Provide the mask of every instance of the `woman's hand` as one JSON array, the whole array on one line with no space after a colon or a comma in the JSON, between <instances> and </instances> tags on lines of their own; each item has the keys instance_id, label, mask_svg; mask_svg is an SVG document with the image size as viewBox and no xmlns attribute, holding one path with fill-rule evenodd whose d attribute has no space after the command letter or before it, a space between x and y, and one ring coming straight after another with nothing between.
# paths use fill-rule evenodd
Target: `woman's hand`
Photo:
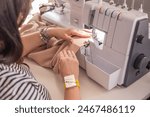
<instances>
[{"instance_id":1,"label":"woman's hand","mask_svg":"<svg viewBox=\"0 0 150 117\"><path fill-rule=\"evenodd\" d=\"M50 35L55 37L59 39L70 40L71 40L73 36L77 36L83 38L87 38L91 36L91 34L89 32L81 30L77 30L72 28L52 28L54 29L50 29L48 32Z\"/></svg>"},{"instance_id":2,"label":"woman's hand","mask_svg":"<svg viewBox=\"0 0 150 117\"><path fill-rule=\"evenodd\" d=\"M59 58L60 56L60 60L59 69L60 73L63 78L66 76L70 75L74 75L76 80L78 80L79 72L79 64L77 59L76 56L73 51L67 50L67 51L65 50L61 52ZM64 95L64 99L67 100L76 100L81 99L80 96L80 88L78 87L73 87L69 88L65 88Z\"/></svg>"},{"instance_id":3,"label":"woman's hand","mask_svg":"<svg viewBox=\"0 0 150 117\"><path fill-rule=\"evenodd\" d=\"M79 73L79 65L78 61L74 52L69 50L62 50L64 51L60 52L60 57L59 55L60 59L59 57L60 61L59 68L60 73L63 78L66 76L71 75L73 74L75 77L75 79L78 79Z\"/></svg>"}]
</instances>

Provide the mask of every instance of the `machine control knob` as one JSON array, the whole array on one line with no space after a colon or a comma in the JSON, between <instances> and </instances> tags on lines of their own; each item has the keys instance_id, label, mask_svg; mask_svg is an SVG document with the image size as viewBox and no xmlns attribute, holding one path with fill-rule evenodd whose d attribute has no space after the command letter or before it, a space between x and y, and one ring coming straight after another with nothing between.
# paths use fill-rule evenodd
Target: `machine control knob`
<instances>
[{"instance_id":1,"label":"machine control knob","mask_svg":"<svg viewBox=\"0 0 150 117\"><path fill-rule=\"evenodd\" d=\"M138 35L137 38L137 40L136 40L138 44L139 42L141 45L144 38L144 36L142 35Z\"/></svg>"},{"instance_id":2,"label":"machine control knob","mask_svg":"<svg viewBox=\"0 0 150 117\"><path fill-rule=\"evenodd\" d=\"M145 70L145 67L146 69L149 62L148 56L147 58L144 54L141 54L138 56L137 57L135 60L134 64L134 68L139 70L140 71Z\"/></svg>"}]
</instances>

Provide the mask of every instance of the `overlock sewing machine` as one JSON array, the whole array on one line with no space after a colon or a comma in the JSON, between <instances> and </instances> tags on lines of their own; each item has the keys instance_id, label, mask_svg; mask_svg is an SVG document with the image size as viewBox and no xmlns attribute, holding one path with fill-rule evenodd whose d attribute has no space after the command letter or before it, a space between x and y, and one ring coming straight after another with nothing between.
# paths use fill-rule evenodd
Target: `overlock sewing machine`
<instances>
[{"instance_id":1,"label":"overlock sewing machine","mask_svg":"<svg viewBox=\"0 0 150 117\"><path fill-rule=\"evenodd\" d=\"M150 71L150 43L149 34L148 15L141 10L133 10L134 2L129 9L126 4L126 0L123 5L119 5L112 0L108 3L101 0L70 0L66 3L64 2L60 2L63 4L61 8L59 7L52 11L46 13L42 15L43 19L59 25L64 27L68 27L73 26L81 29L85 28L92 29L92 38L88 40L88 43L82 47L80 49L77 54L78 59L81 67L86 70L87 75L92 79L101 85L105 88L109 90L118 85L128 86L133 83L144 75ZM65 3L66 7L63 6Z\"/></svg>"}]
</instances>

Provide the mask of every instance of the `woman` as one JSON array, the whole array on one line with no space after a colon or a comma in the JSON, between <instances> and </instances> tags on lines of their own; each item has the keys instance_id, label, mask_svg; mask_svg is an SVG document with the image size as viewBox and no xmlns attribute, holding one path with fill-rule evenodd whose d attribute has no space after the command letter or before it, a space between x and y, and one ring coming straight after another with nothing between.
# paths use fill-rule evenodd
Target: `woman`
<instances>
[{"instance_id":1,"label":"woman","mask_svg":"<svg viewBox=\"0 0 150 117\"><path fill-rule=\"evenodd\" d=\"M14 100L21 99L32 100L36 99L39 100L43 100L50 99L50 96L48 92L45 87L38 83L32 74L27 66L21 63L20 64L21 58L21 57L29 53L29 50L32 50L32 48L35 48L42 44L40 43L45 43L45 39L50 39L48 38L44 38L42 37L48 34L48 37L53 36L67 40L71 40L71 36L89 37L88 36L90 35L83 34L80 32L75 31L77 30L58 28L48 29L43 32L37 32L30 35L25 36L21 39L18 28L19 28L25 19L29 11L30 5L30 0L0 0L0 99L16 99ZM72 51L64 51L60 53L60 73L64 79L64 81L69 79L67 78L69 78L73 79L73 83L77 83L75 82L78 81L79 69L78 62L75 55ZM65 86L66 86L64 95L64 99L80 99L80 94L79 83L69 86L66 82Z\"/></svg>"}]
</instances>

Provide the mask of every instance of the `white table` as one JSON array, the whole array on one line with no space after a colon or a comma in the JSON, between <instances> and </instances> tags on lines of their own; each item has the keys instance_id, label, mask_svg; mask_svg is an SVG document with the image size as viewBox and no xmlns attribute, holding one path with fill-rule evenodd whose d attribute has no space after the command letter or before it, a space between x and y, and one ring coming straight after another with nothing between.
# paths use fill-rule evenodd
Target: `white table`
<instances>
[{"instance_id":1,"label":"white table","mask_svg":"<svg viewBox=\"0 0 150 117\"><path fill-rule=\"evenodd\" d=\"M109 91L105 89L101 86L99 85L88 77L83 69L80 69L80 76L79 76L81 88L81 97L84 101L85 99L92 100L104 100L102 99L109 100L134 100L145 99L150 96L150 73L149 73L134 83L128 87L127 88L118 86L113 89ZM32 61L27 59L25 59L25 62L29 65L32 72L38 81L45 86L48 90L52 98L52 99L57 100L63 99L64 93L64 86L61 78L50 69L43 68Z\"/></svg>"}]
</instances>

